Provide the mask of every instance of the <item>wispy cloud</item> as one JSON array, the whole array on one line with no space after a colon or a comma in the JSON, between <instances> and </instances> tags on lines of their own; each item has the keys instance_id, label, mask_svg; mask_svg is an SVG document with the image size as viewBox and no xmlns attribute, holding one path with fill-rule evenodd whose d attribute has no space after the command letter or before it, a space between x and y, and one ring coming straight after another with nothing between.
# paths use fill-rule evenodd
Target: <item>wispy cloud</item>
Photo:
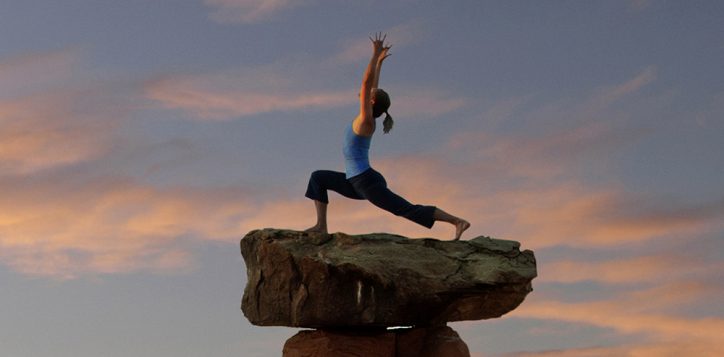
<instances>
[{"instance_id":1,"label":"wispy cloud","mask_svg":"<svg viewBox=\"0 0 724 357\"><path fill-rule=\"evenodd\" d=\"M614 299L606 301L579 303L564 303L552 301L527 301L511 314L511 316L542 319L550 319L570 322L583 323L606 328L612 328L622 334L645 334L652 342L652 346L647 346L642 349L647 352L662 351L666 347L675 347L680 350L689 351L697 351L702 346L706 346L708 353L718 354L724 351L724 346L720 343L724 329L724 320L716 317L706 318L690 318L674 316L662 313L640 312L634 309L649 303L647 301L629 302L625 305ZM572 350L569 355L585 355L586 350ZM630 349L624 346L624 350Z\"/></svg>"},{"instance_id":2,"label":"wispy cloud","mask_svg":"<svg viewBox=\"0 0 724 357\"><path fill-rule=\"evenodd\" d=\"M541 262L539 269L539 278L534 281L534 286L543 287L541 291L531 294L520 307L507 316L515 318L561 321L577 325L595 326L604 329L603 334L610 337L612 331L623 338L633 338L637 342L608 346L594 343L591 347L509 353L503 356L655 356L682 353L686 355L717 355L724 351L722 343L724 320L717 309L723 287L712 282L721 280L722 264L714 259L694 258L692 251L680 256L663 255L643 255L634 250L627 253L632 258L617 258L615 253L598 252L599 257L610 257L605 261L575 261ZM596 282L596 285L586 285L587 292L576 298L571 292L570 285L581 281ZM709 240L710 249L717 249L718 243ZM551 282L557 282L554 288L550 287ZM559 289L561 285L569 288Z\"/></svg>"},{"instance_id":3,"label":"wispy cloud","mask_svg":"<svg viewBox=\"0 0 724 357\"><path fill-rule=\"evenodd\" d=\"M184 247L184 241L194 238L214 240L236 238L245 233L240 225L242 216L250 213L252 207L243 191L236 189L159 188L142 184L134 180L113 178L91 179L75 176L46 176L29 179L0 179L0 188L5 194L0 204L0 260L21 273L67 278L88 274L116 273L143 270L167 270L187 268L193 258Z\"/></svg>"},{"instance_id":4,"label":"wispy cloud","mask_svg":"<svg viewBox=\"0 0 724 357\"><path fill-rule=\"evenodd\" d=\"M674 356L715 356L721 354L723 350L720 344L715 341L702 342L698 341L695 342L685 341L683 342L666 342L654 343L630 344L621 346L578 348L553 350L533 352L529 352L507 353L499 356L504 357L565 357L613 357L624 356L647 357Z\"/></svg>"},{"instance_id":5,"label":"wispy cloud","mask_svg":"<svg viewBox=\"0 0 724 357\"><path fill-rule=\"evenodd\" d=\"M23 55L0 62L0 86L3 90L0 102L0 175L15 174L28 174L41 170L66 166L98 158L109 148L114 129L129 109L123 107L121 98L116 89L94 84L82 75L76 67L80 60L78 51L72 50L60 51Z\"/></svg>"},{"instance_id":6,"label":"wispy cloud","mask_svg":"<svg viewBox=\"0 0 724 357\"><path fill-rule=\"evenodd\" d=\"M643 69L639 74L623 83L614 86L601 89L600 92L593 96L584 105L597 109L601 109L619 100L637 92L655 80L657 76L657 68L654 66L650 66Z\"/></svg>"},{"instance_id":7,"label":"wispy cloud","mask_svg":"<svg viewBox=\"0 0 724 357\"><path fill-rule=\"evenodd\" d=\"M214 20L221 23L255 23L267 20L280 13L286 11L295 7L305 5L312 0L301 0L297 1L293 0L204 0L205 4L214 9L210 16Z\"/></svg>"},{"instance_id":8,"label":"wispy cloud","mask_svg":"<svg viewBox=\"0 0 724 357\"><path fill-rule=\"evenodd\" d=\"M470 132L456 135L450 141L450 145L441 151L375 159L374 166L386 175L392 189L413 202L437 205L474 222L469 235L483 234L519 240L530 248L540 248L561 245L595 248L637 243L664 237L696 235L717 230L724 215L723 198L693 202L667 197L657 197L627 190L616 181L605 181L605 175L616 177L608 160L651 133L649 129L629 126L626 122L603 122L595 120L584 120L573 126L554 125L542 132L512 133ZM334 198L330 208L331 226L352 231L389 230L412 236L447 236L446 226L441 224L431 232L367 205ZM615 98L622 101L626 96L633 96L651 80L650 71L646 70L618 85L608 86L581 100L586 104L565 114L571 116L596 107L600 115L606 115L606 106L600 106L601 98ZM612 273L606 279L623 281L634 278ZM656 263L642 258L629 264L651 266ZM589 181L583 176L597 174L597 180ZM584 279L583 275L564 277L558 279ZM307 215L312 213L302 211L296 215ZM596 166L586 166L590 162L595 162ZM613 99L602 101L611 104ZM535 112L536 107L526 109Z\"/></svg>"},{"instance_id":9,"label":"wispy cloud","mask_svg":"<svg viewBox=\"0 0 724 357\"><path fill-rule=\"evenodd\" d=\"M395 49L390 51L394 57L395 51L422 41L426 33L425 27L423 23L419 21L411 21L386 29L379 29L380 32L387 34L388 43ZM371 54L371 43L366 34L361 34L357 38L348 40L343 43L341 49L336 55L332 56L333 62L345 63L348 62L358 62L367 63Z\"/></svg>"},{"instance_id":10,"label":"wispy cloud","mask_svg":"<svg viewBox=\"0 0 724 357\"><path fill-rule=\"evenodd\" d=\"M263 113L292 111L294 110L331 108L353 103L355 99L352 92L348 93L330 90L326 91L320 91L312 90L307 93L291 90L281 90L273 86L263 89L249 89L241 87L234 89L220 89L232 83L226 79L220 79L215 83L208 78L167 78L147 83L146 92L148 97L161 103L167 108L187 111L195 118L206 120L226 120ZM243 78L237 78L238 84L247 83Z\"/></svg>"},{"instance_id":11,"label":"wispy cloud","mask_svg":"<svg viewBox=\"0 0 724 357\"><path fill-rule=\"evenodd\" d=\"M712 268L718 269L724 267L720 264L682 257L665 255L649 255L630 258L616 258L601 262L574 260L565 260L550 262L541 267L539 282L573 283L590 281L612 284L650 283L665 281L670 281L693 275L702 275ZM658 295L664 296L672 292L659 292Z\"/></svg>"},{"instance_id":12,"label":"wispy cloud","mask_svg":"<svg viewBox=\"0 0 724 357\"><path fill-rule=\"evenodd\" d=\"M330 56L331 60L306 56L290 56L271 63L252 67L238 67L207 73L166 75L147 82L145 88L146 96L167 108L180 110L189 114L191 119L208 120L229 120L265 113L304 110L321 110L355 104L358 100L358 88L364 68L360 67L359 80L341 81L348 66L347 59L368 58L370 51L369 39L364 38L364 50L357 54L356 45L342 48L338 54ZM441 89L414 87L387 83L398 90L391 91L394 112L401 116L413 118L430 118L459 109L467 103L466 99ZM401 25L397 31L402 34L412 34L416 25ZM402 41L412 41L413 35L401 36Z\"/></svg>"},{"instance_id":13,"label":"wispy cloud","mask_svg":"<svg viewBox=\"0 0 724 357\"><path fill-rule=\"evenodd\" d=\"M75 104L93 94L81 92L32 96L12 101L0 102L0 125L4 128L0 133L0 170L4 173L27 174L40 170L64 166L95 159L109 149L112 129L118 124L107 116L120 113L105 112L101 109L82 108Z\"/></svg>"},{"instance_id":14,"label":"wispy cloud","mask_svg":"<svg viewBox=\"0 0 724 357\"><path fill-rule=\"evenodd\" d=\"M108 177L100 169L120 138L119 129L134 106L130 99L134 96L126 85L97 81L88 74L89 68L79 66L80 59L74 50L18 56L0 63L0 88L4 89L0 98L0 205L0 262L22 273L68 278L84 273L110 273L142 269L165 270L182 268L189 265L192 257L179 245L168 243L177 241L186 235L201 232L210 240L223 235L232 223L209 220L188 225L183 222L202 215L196 208L204 205L196 196L211 197L219 194L212 190L190 190L161 189L139 183L133 180ZM212 205L203 210L238 214L238 209L229 205ZM239 197L232 192L224 192L223 197ZM28 74L29 83L16 74Z\"/></svg>"}]
</instances>

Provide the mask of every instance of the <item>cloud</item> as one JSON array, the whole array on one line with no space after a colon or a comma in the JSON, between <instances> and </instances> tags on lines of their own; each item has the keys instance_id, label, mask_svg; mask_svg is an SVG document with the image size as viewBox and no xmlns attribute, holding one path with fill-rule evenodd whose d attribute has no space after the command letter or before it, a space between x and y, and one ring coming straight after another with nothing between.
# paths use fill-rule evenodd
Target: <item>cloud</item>
<instances>
[{"instance_id":1,"label":"cloud","mask_svg":"<svg viewBox=\"0 0 724 357\"><path fill-rule=\"evenodd\" d=\"M693 352L698 351L722 351L724 347L721 342L724 320L715 309L724 288L715 282L721 280L721 262L687 256L680 257L663 255L637 255L630 258L614 258L608 261L570 264L566 261L548 263L541 267L538 285L556 281L564 284L585 281L595 281L601 283L600 287L588 286L595 291L600 291L600 295L584 294L591 297L587 301L569 302L558 301L563 295L549 289L532 295L517 309L508 315L517 318L553 320L579 324L584 324L610 329L621 335L636 336L637 344L610 347L602 346L564 350L507 354L511 356L561 355L565 356L612 355L658 356L663 351ZM626 289L615 289L614 284L627 283Z\"/></svg>"},{"instance_id":2,"label":"cloud","mask_svg":"<svg viewBox=\"0 0 724 357\"><path fill-rule=\"evenodd\" d=\"M606 301L577 303L564 303L553 301L527 301L509 315L517 317L554 320L587 324L607 328L612 328L622 334L644 334L655 345L636 349L644 356L655 351L662 351L664 346L673 346L686 351L698 350L697 346L706 346L710 351L722 351L724 346L720 343L724 329L724 320L716 317L698 318L677 317L666 314L636 311L643 305L647 305L650 301L629 301L626 305L614 299ZM585 356L586 350L572 350L570 355L580 355Z\"/></svg>"},{"instance_id":3,"label":"cloud","mask_svg":"<svg viewBox=\"0 0 724 357\"><path fill-rule=\"evenodd\" d=\"M588 248L608 247L633 244L659 238L678 236L692 236L721 229L721 219L724 215L724 199L702 202L680 202L670 198L654 197L624 190L619 185L585 184L571 168L577 161L563 160L551 169L548 162L533 154L545 151L539 142L525 140L515 141L499 134L480 141L482 146L496 148L504 144L509 150L482 150L487 156L464 157L467 146L442 153L423 153L374 159L373 166L385 175L391 189L414 203L431 204L469 220L474 224L466 236L489 235L522 241L525 248L536 249L561 245ZM390 231L413 237L430 236L447 238L451 228L441 222L431 231L383 211L363 201L352 201L332 194L329 213L330 229L351 232ZM273 212L284 212L285 223L300 229L313 224L313 206L301 198L270 203L254 220L265 226L275 224ZM623 283L636 279L606 268L641 265L650 273L661 265L652 257L631 261L619 261L608 264L584 266L573 275L553 275L552 279L569 282L585 279L600 271L603 280ZM600 148L592 151L579 150L579 161L607 153ZM548 268L560 273L575 262L561 262ZM511 150L527 151L530 155L508 156ZM619 136L614 131L594 131L605 136ZM558 150L565 150L563 145L553 145ZM548 170L548 174L540 175L541 170ZM614 139L611 146L619 145ZM570 145L576 147L575 139Z\"/></svg>"},{"instance_id":4,"label":"cloud","mask_svg":"<svg viewBox=\"0 0 724 357\"><path fill-rule=\"evenodd\" d=\"M501 201L507 201L506 208L512 205L515 213L515 221L513 235L534 238L537 245L546 246L561 244L572 246L608 246L645 241L653 238L680 235L692 235L719 228L721 219L724 215L718 202L675 205L669 202L666 209L659 208L657 200L630 193L613 191L593 191L589 189L562 186L551 190L529 190L501 195Z\"/></svg>"},{"instance_id":5,"label":"cloud","mask_svg":"<svg viewBox=\"0 0 724 357\"><path fill-rule=\"evenodd\" d=\"M568 260L549 262L541 268L542 273L539 280L547 282L572 283L587 281L601 282L610 284L633 283L649 283L676 278L680 278L684 275L702 273L711 268L710 264L699 264L694 260L663 255L650 255L646 256L638 256L631 258L615 259L599 262Z\"/></svg>"},{"instance_id":6,"label":"cloud","mask_svg":"<svg viewBox=\"0 0 724 357\"><path fill-rule=\"evenodd\" d=\"M555 161L545 160L547 148L554 147L556 152L578 147L576 140L562 141L543 138L539 141L531 140L516 140L499 134L479 140L483 156L474 156L464 159L468 146L442 154L428 153L376 160L374 165L388 177L388 182L405 197L418 201L433 203L465 216L474 223L471 231L523 241L531 247L539 248L560 245L584 247L601 247L635 243L663 237L694 235L721 229L721 219L724 215L724 199L699 202L689 202L628 191L615 184L585 183L571 167L608 153L604 145L619 146L618 140L590 139L602 143L600 147L590 150L583 148L575 150L578 158ZM615 131L597 131L597 135L619 137ZM569 133L557 137L570 138ZM550 155L558 160L560 156Z\"/></svg>"},{"instance_id":7,"label":"cloud","mask_svg":"<svg viewBox=\"0 0 724 357\"><path fill-rule=\"evenodd\" d=\"M256 23L267 20L280 13L305 4L309 2L309 0L304 1L300 0L297 1L293 0L204 0L205 4L214 9L210 16L215 21L222 23L243 23L247 24Z\"/></svg>"},{"instance_id":8,"label":"cloud","mask_svg":"<svg viewBox=\"0 0 724 357\"><path fill-rule=\"evenodd\" d=\"M0 191L7 193L0 202L0 262L23 274L65 279L102 274L115 274L141 271L154 272L182 272L195 266L193 248L201 241L234 242L250 230L267 227L302 229L312 226L315 215L312 203L300 193L297 198L273 197L269 189L230 187L162 187L145 184L131 178L108 177L90 178L84 173L62 172L26 177L0 177ZM388 222L392 225L404 225L399 218L373 207L364 201L336 200L330 213L334 215L329 228L350 232L367 232L363 224L380 227L379 222Z\"/></svg>"},{"instance_id":9,"label":"cloud","mask_svg":"<svg viewBox=\"0 0 724 357\"><path fill-rule=\"evenodd\" d=\"M214 79L204 78L166 78L148 83L146 90L148 98L158 101L166 108L183 110L188 112L194 117L205 120L228 120L233 118L249 116L262 113L290 111L308 109L321 109L332 108L352 103L355 99L352 94L332 90L324 91L310 91L306 93L290 90L279 90L273 86L263 89L249 89L241 87L236 89L222 89L229 81L224 79L214 84ZM246 83L245 79L239 78L239 84Z\"/></svg>"},{"instance_id":10,"label":"cloud","mask_svg":"<svg viewBox=\"0 0 724 357\"><path fill-rule=\"evenodd\" d=\"M537 186L526 183L506 182L511 178L500 171L488 175L477 166L463 167L458 163L452 165L444 159L425 154L425 157L401 156L376 160L374 166L385 175L391 189L414 203L431 204L472 221L473 227L468 233L468 238L482 234L523 241L525 248L539 248L561 245L584 247L603 247L644 241L660 237L700 233L716 229L724 213L718 203L674 204L666 202L667 209L661 211L662 202L608 188L587 187L575 181L555 181ZM351 232L390 231L409 236L434 236L446 238L451 228L441 222L431 231L383 211L363 201L354 201L332 194L329 213L330 229ZM262 226L274 225L279 212L284 212L285 224L300 229L313 224L313 206L300 194L300 199L271 201L251 220ZM585 265L578 275L562 276L553 279L570 281L587 278ZM654 258L646 259L628 262L632 266L639 264L653 269L657 266ZM626 282L627 277L610 271L607 280ZM561 263L551 269L564 270L569 263ZM606 267L590 266L589 274Z\"/></svg>"},{"instance_id":11,"label":"cloud","mask_svg":"<svg viewBox=\"0 0 724 357\"><path fill-rule=\"evenodd\" d=\"M0 260L15 270L26 274L68 278L86 274L103 274L128 272L140 270L163 271L187 268L193 261L187 249L194 239L225 240L240 237L245 231L241 225L243 216L250 214L253 206L244 191L232 188L160 188L142 184L134 180L113 178L90 179L67 173L66 175L46 175L30 178L8 178L0 180L0 190L5 193L0 205Z\"/></svg>"},{"instance_id":12,"label":"cloud","mask_svg":"<svg viewBox=\"0 0 724 357\"><path fill-rule=\"evenodd\" d=\"M578 101L570 100L577 105L534 105L534 100L506 100L498 107L502 120L518 120L522 116L524 130L511 131L509 124L500 129L461 132L452 136L444 150L408 158L391 166L392 169L414 166L428 166L424 174L415 176L431 189L441 184L456 185L458 194L452 201L455 207L464 207L463 212L475 213L475 227L486 227L491 233L529 242L538 248L559 245L598 247L639 242L661 237L694 235L721 229L720 221L724 214L724 199L715 197L708 201L688 202L672 197L657 197L651 194L626 190L617 178L616 158L622 157L633 146L651 135L656 129L636 122L627 116L606 120L597 119L618 115L615 103L630 99L634 101L641 90L654 79L654 70L650 67L617 85L601 87ZM639 114L652 110L644 100L643 109L634 104L631 109ZM509 116L511 111L517 112L515 117ZM491 124L498 125L499 119Z\"/></svg>"},{"instance_id":13,"label":"cloud","mask_svg":"<svg viewBox=\"0 0 724 357\"><path fill-rule=\"evenodd\" d=\"M629 344L621 346L563 349L529 352L518 352L502 354L501 357L544 357L548 356L553 357L616 357L620 356L643 357L678 356L695 356L720 355L724 350L720 343L709 341L710 342L693 341L689 342L673 342L645 343L633 345Z\"/></svg>"},{"instance_id":14,"label":"cloud","mask_svg":"<svg viewBox=\"0 0 724 357\"><path fill-rule=\"evenodd\" d=\"M234 68L207 73L187 74L171 74L147 81L145 88L146 96L166 108L185 111L194 119L220 121L266 113L305 110L324 110L358 103L358 80L339 82L344 75L346 64L333 60L325 60L302 55L292 56L267 64L258 66ZM466 100L443 90L391 85L402 89L391 91L393 101L392 110L405 117L424 118L435 117L460 108L466 104Z\"/></svg>"},{"instance_id":15,"label":"cloud","mask_svg":"<svg viewBox=\"0 0 724 357\"><path fill-rule=\"evenodd\" d=\"M629 146L650 135L651 130L641 127L617 126L610 122L586 122L581 124L563 127L556 130L543 130L530 133L514 133L496 134L490 131L471 131L454 134L448 141L448 149L469 155L504 174L529 179L560 179L562 175L570 175L572 166L585 166L585 163L595 160L595 167L585 167L594 170L605 171L617 152L621 152Z\"/></svg>"},{"instance_id":16,"label":"cloud","mask_svg":"<svg viewBox=\"0 0 724 357\"><path fill-rule=\"evenodd\" d=\"M75 49L50 52L22 55L0 62L0 88L4 89L0 100L0 175L26 175L39 171L67 166L96 159L109 149L115 127L128 111L124 103L125 89L110 86L94 84L76 66L80 61L79 54Z\"/></svg>"},{"instance_id":17,"label":"cloud","mask_svg":"<svg viewBox=\"0 0 724 357\"><path fill-rule=\"evenodd\" d=\"M648 66L642 70L639 74L625 82L615 86L602 89L598 94L589 99L589 103L585 103L594 107L595 108L601 108L609 105L625 97L637 92L655 80L657 76L656 70L657 70L656 66Z\"/></svg>"},{"instance_id":18,"label":"cloud","mask_svg":"<svg viewBox=\"0 0 724 357\"><path fill-rule=\"evenodd\" d=\"M81 98L91 93L71 93L29 96L18 100L0 102L0 125L3 129L0 133L0 171L6 174L27 174L42 170L75 164L97 158L109 148L110 131L118 124L111 120L104 120L106 115L112 115L101 110L82 108L75 103L81 102Z\"/></svg>"},{"instance_id":19,"label":"cloud","mask_svg":"<svg viewBox=\"0 0 724 357\"><path fill-rule=\"evenodd\" d=\"M87 274L112 273L141 270L172 271L187 268L193 264L193 257L186 248L192 236L203 235L203 239L223 239L239 233L239 215L245 212L243 195L236 189L155 187L129 178L119 178L117 166L106 173L108 162L118 154L110 151L128 144L122 132L128 114L137 107L136 94L127 84L100 82L89 76L89 67L80 67L77 52L69 50L18 56L0 62L0 88L6 89L0 99L0 219L0 262L21 273L66 278ZM28 74L29 82L22 81L23 74Z\"/></svg>"},{"instance_id":20,"label":"cloud","mask_svg":"<svg viewBox=\"0 0 724 357\"><path fill-rule=\"evenodd\" d=\"M287 57L274 62L258 66L229 68L208 73L184 74L170 74L147 81L144 88L147 97L170 109L179 109L190 114L192 119L211 120L227 120L264 113L304 110L322 110L356 103L357 99L357 86L340 87L340 83L335 83L335 73L339 73L339 68L304 55Z\"/></svg>"},{"instance_id":21,"label":"cloud","mask_svg":"<svg viewBox=\"0 0 724 357\"><path fill-rule=\"evenodd\" d=\"M534 285L547 287L529 296L519 308L510 313L508 317L539 320L550 320L595 326L605 329L604 335L611 339L611 330L625 339L637 341L613 346L596 346L597 338L592 339L594 346L582 348L507 353L502 356L655 356L672 354L679 355L717 355L724 351L721 341L724 322L716 308L724 287L715 283L721 280L722 263L718 261L691 257L691 250L681 257L662 255L636 255L636 251L626 253L635 255L631 258L617 258L609 251L598 256L612 256L611 260L598 262L540 262L539 275ZM586 286L587 291L583 296L584 301L570 302L573 297L570 289L551 288L550 281L566 284L592 280L600 284ZM622 289L620 283L628 284Z\"/></svg>"},{"instance_id":22,"label":"cloud","mask_svg":"<svg viewBox=\"0 0 724 357\"><path fill-rule=\"evenodd\" d=\"M372 164L386 176L391 189L414 203L432 204L469 220L474 224L467 237L483 234L522 241L525 248L537 249L561 245L592 249L635 244L665 237L692 236L720 230L724 209L724 197L707 201L688 201L627 190L617 182L611 159L650 134L650 129L625 122L588 120L574 121L575 125L555 125L540 131L522 132L470 132L454 135L446 147L416 154L376 158ZM332 196L330 207L330 229L356 232L391 231L414 237L424 236L449 237L450 229L444 224L438 224L432 232L364 203ZM604 102L632 97L651 80L651 71L645 70L623 83L596 90L581 101L581 105L563 114L572 117L597 107L599 115L607 115L607 106L598 105ZM571 281L590 278L593 273L602 273L600 278L610 282L627 283L636 278L614 271L602 271L617 264L645 267L650 274L658 265L654 258L642 258L632 261L621 261L601 266L585 266L578 275L560 275L553 279ZM312 225L313 208L302 199L293 204L300 209L291 210L285 215L302 226ZM506 105L522 112L520 99ZM553 268L560 272L568 267L562 262ZM259 216L257 222L274 222ZM536 112L538 108L528 106L527 111ZM597 180L589 180L583 176L595 176Z\"/></svg>"},{"instance_id":23,"label":"cloud","mask_svg":"<svg viewBox=\"0 0 724 357\"><path fill-rule=\"evenodd\" d=\"M0 205L0 262L23 274L62 278L141 271L182 271L194 266L192 247L201 240L226 241L238 239L249 230L267 226L283 226L300 229L311 225L314 211L307 199L280 198L257 188L247 190L236 187L168 187L152 185L105 169L108 160L117 160L120 154L111 152L122 139L121 132L127 114L134 108L125 87L118 96L112 83L94 83L88 80L86 69L76 67L77 58L65 53L38 57L25 57L3 62L5 73L10 70L48 72L48 81L40 80L15 95L0 98L0 122L3 126L0 136L0 192L4 193ZM356 102L354 91L347 95L338 90L319 91L327 83L313 82L300 93L299 83L328 68L313 65L314 60L301 60L309 66L294 70L287 70L290 59L255 68L221 71L210 74L170 76L148 82L144 89L149 96L156 96L170 107L176 107L204 117L217 120L259 112L325 108ZM350 202L339 206L348 212L342 228L358 227L358 221L369 222L388 213L372 209L355 214L354 207L364 202ZM188 93L198 94L198 98L187 100ZM286 213L284 222L279 221L280 213Z\"/></svg>"},{"instance_id":24,"label":"cloud","mask_svg":"<svg viewBox=\"0 0 724 357\"><path fill-rule=\"evenodd\" d=\"M515 128L518 134L539 135L550 135L570 127L582 127L598 125L621 129L630 129L635 131L656 129L646 119L661 117L669 108L673 98L671 91L656 90L654 86L657 76L657 66L650 65L631 76L610 84L601 84L586 92L582 92L570 97L549 98L547 93L535 93L499 99L489 105L489 110L483 113L482 117L486 120L488 130L504 131L508 134L515 133L510 128Z\"/></svg>"},{"instance_id":25,"label":"cloud","mask_svg":"<svg viewBox=\"0 0 724 357\"><path fill-rule=\"evenodd\" d=\"M389 52L394 55L395 50L418 43L422 40L426 33L424 22L418 21L411 21L386 29L379 31L387 35L387 42L395 48ZM333 62L338 63L367 63L372 53L372 46L367 34L362 34L354 39L345 41L342 45L342 48L336 55L332 56Z\"/></svg>"},{"instance_id":26,"label":"cloud","mask_svg":"<svg viewBox=\"0 0 724 357\"><path fill-rule=\"evenodd\" d=\"M473 231L483 229L489 234L525 241L537 248L559 245L600 247L644 241L658 237L695 234L716 229L724 214L723 199L706 202L679 202L671 198L652 197L638 192L628 192L617 184L587 183L580 176L581 172L608 174L610 170L603 160L645 134L595 123L561 130L545 135L467 133L456 135L444 153L427 153L402 157L386 158L380 165L390 177L390 182L405 182L400 189L405 194L427 197L428 202L443 202L465 215L474 223ZM415 189L405 190L411 176L415 178ZM595 167L579 167L588 162L597 162Z\"/></svg>"}]
</instances>

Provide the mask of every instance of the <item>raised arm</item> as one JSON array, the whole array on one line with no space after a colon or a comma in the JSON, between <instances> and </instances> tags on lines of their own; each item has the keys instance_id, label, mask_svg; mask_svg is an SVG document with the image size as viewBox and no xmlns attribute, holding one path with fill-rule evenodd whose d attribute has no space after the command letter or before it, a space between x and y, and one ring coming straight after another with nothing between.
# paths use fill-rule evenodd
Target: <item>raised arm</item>
<instances>
[{"instance_id":1,"label":"raised arm","mask_svg":"<svg viewBox=\"0 0 724 357\"><path fill-rule=\"evenodd\" d=\"M391 46L384 46L380 55L377 61L375 75L373 83L372 88L379 88L379 81L381 70L382 64L385 59L391 55L389 52Z\"/></svg>"},{"instance_id":2,"label":"raised arm","mask_svg":"<svg viewBox=\"0 0 724 357\"><path fill-rule=\"evenodd\" d=\"M372 96L372 90L375 86L378 79L378 64L385 48L384 43L386 36L379 33L377 33L374 38L370 38L373 45L373 53L369 63L363 76L362 84L360 90L360 112L358 116L354 121L353 128L356 133L362 135L371 135L374 128L374 124L373 111L371 102Z\"/></svg>"}]
</instances>

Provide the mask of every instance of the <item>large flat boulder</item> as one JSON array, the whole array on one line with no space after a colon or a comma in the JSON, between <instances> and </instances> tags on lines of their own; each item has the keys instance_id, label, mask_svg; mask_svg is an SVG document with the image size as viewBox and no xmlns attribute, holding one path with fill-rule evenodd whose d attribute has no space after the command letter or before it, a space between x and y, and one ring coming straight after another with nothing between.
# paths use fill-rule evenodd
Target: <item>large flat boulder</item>
<instances>
[{"instance_id":1,"label":"large flat boulder","mask_svg":"<svg viewBox=\"0 0 724 357\"><path fill-rule=\"evenodd\" d=\"M465 241L441 241L434 239L414 239L383 233L352 236L341 233L323 234L274 229L250 231L240 242L241 252L246 263L248 279L242 302L242 310L252 324L264 326L282 326L315 328L344 327L433 326L452 321L488 319L498 317L516 308L531 290L531 281L536 275L536 263L532 250L519 251L519 242L479 237Z\"/></svg>"}]
</instances>

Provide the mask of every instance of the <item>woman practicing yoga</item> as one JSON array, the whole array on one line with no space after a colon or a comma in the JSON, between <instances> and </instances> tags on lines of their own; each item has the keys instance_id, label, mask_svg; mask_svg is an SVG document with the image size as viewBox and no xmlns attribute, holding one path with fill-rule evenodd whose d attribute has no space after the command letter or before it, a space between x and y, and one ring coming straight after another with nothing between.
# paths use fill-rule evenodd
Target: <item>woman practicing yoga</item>
<instances>
[{"instance_id":1,"label":"woman practicing yoga","mask_svg":"<svg viewBox=\"0 0 724 357\"><path fill-rule=\"evenodd\" d=\"M368 155L371 139L376 127L376 119L384 113L383 130L386 134L392 129L393 121L387 112L391 103L387 93L377 88L382 63L389 55L390 46L384 43L386 36L378 33L371 39L373 46L373 55L364 74L360 92L360 112L346 129L343 152L345 159L346 173L324 170L312 172L305 196L314 200L318 223L305 231L327 233L327 222L326 218L328 201L327 190L331 190L351 199L366 199L375 205L396 215L401 216L431 229L435 221L443 221L454 225L456 230L454 239L458 241L464 231L469 228L470 223L433 206L427 206L412 204L388 189L384 177L370 166Z\"/></svg>"}]
</instances>

